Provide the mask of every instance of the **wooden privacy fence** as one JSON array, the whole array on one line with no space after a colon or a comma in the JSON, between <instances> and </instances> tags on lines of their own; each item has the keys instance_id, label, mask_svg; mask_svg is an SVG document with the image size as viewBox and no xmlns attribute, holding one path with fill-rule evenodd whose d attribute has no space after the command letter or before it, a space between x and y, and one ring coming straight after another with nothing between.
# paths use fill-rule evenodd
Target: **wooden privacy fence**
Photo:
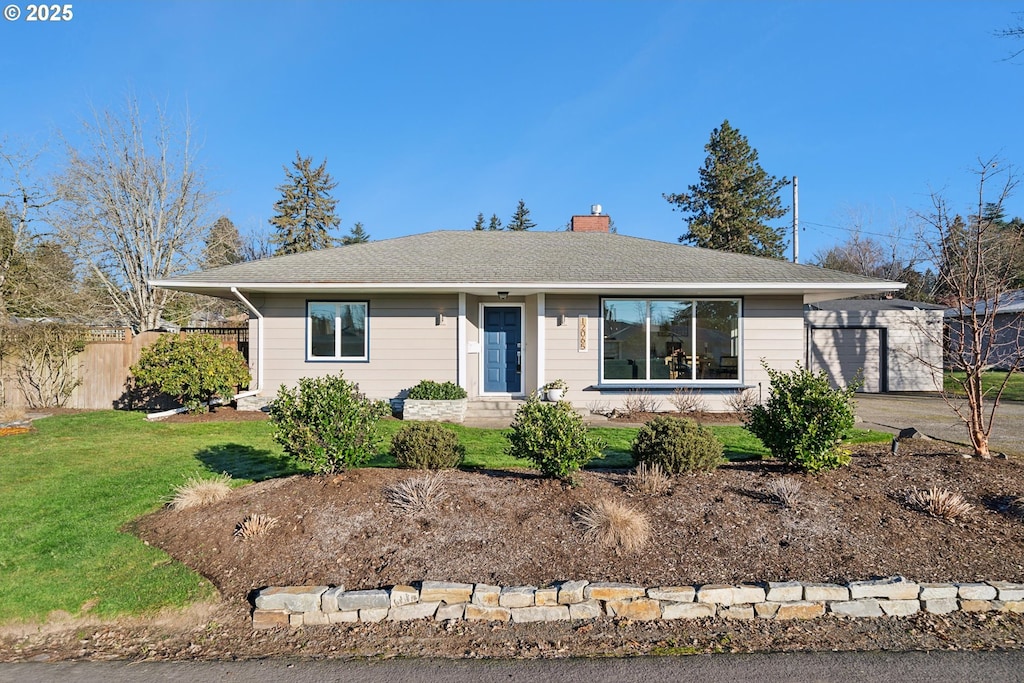
<instances>
[{"instance_id":1,"label":"wooden privacy fence","mask_svg":"<svg viewBox=\"0 0 1024 683\"><path fill-rule=\"evenodd\" d=\"M81 383L72 393L64 407L78 409L108 409L120 406L124 399L131 366L137 362L142 350L152 344L161 336L169 333L150 331L133 334L130 328L90 328L87 333L86 346L76 359L75 363ZM240 328L185 328L177 334L183 336L196 333L210 334L218 338L223 346L239 350L247 359L248 355L248 327ZM4 364L0 369L0 380L3 384L7 407L24 408L27 403L8 364Z\"/></svg>"}]
</instances>

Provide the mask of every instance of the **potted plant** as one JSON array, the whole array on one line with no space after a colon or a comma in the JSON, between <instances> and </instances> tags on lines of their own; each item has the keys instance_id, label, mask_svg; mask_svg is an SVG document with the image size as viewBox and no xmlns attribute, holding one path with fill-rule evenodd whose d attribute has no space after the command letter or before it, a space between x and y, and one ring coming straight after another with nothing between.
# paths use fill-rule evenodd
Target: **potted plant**
<instances>
[{"instance_id":1,"label":"potted plant","mask_svg":"<svg viewBox=\"0 0 1024 683\"><path fill-rule=\"evenodd\" d=\"M542 387L548 401L556 402L562 399L565 391L567 391L568 387L567 383L563 380L559 379L555 379Z\"/></svg>"}]
</instances>

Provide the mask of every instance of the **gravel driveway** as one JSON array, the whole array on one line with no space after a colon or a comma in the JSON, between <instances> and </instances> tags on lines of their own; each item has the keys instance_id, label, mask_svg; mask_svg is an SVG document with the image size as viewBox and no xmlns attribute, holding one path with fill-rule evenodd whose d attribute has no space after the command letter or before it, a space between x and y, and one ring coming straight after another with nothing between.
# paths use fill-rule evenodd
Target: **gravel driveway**
<instances>
[{"instance_id":1,"label":"gravel driveway","mask_svg":"<svg viewBox=\"0 0 1024 683\"><path fill-rule=\"evenodd\" d=\"M857 416L863 422L857 426L896 433L903 429L912 427L931 437L963 444L969 443L966 427L941 397L931 394L890 393L886 394L856 394ZM1003 401L999 404L990 441L990 449L994 452L1002 452L1013 455L1024 456L1024 402Z\"/></svg>"}]
</instances>

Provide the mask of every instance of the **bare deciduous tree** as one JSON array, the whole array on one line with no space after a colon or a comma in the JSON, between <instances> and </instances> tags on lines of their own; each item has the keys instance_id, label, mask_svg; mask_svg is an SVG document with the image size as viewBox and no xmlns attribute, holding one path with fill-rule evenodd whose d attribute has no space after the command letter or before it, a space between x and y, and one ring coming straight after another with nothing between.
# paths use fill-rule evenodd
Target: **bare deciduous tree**
<instances>
[{"instance_id":1,"label":"bare deciduous tree","mask_svg":"<svg viewBox=\"0 0 1024 683\"><path fill-rule=\"evenodd\" d=\"M139 330L155 329L172 292L149 286L151 280L165 279L195 266L203 241L209 197L196 158L187 117L179 128L171 125L163 111L157 110L152 132L146 128L137 101L129 99L125 113L120 116L109 111L94 114L92 122L83 123L84 145L79 148L67 143L68 166L58 182L63 211L59 225L62 234L104 289L118 314Z\"/></svg>"},{"instance_id":2,"label":"bare deciduous tree","mask_svg":"<svg viewBox=\"0 0 1024 683\"><path fill-rule=\"evenodd\" d=\"M965 425L976 457L990 458L989 442L998 406L1012 373L1024 365L1024 350L1021 346L1022 315L1003 312L1014 285L1014 267L1024 250L1024 229L1018 226L1009 228L990 217L997 214L1018 183L1012 169L999 169L996 159L978 161L976 204L966 220L954 212L941 194L933 193L931 212L919 216L921 223L920 244L928 250L931 260L938 265L938 289L953 312L943 339L934 339L939 331L931 330L932 342L945 344L947 366L963 376L954 376L959 390L954 394L944 392L946 402ZM1001 383L987 391L982 385L982 376L998 362L1000 368L1008 371Z\"/></svg>"}]
</instances>

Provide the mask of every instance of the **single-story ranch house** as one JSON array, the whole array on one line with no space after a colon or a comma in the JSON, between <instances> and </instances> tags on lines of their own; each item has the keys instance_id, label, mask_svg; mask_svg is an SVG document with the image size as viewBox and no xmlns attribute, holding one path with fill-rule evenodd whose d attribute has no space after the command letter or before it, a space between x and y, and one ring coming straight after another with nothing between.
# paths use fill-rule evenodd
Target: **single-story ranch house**
<instances>
[{"instance_id":1,"label":"single-story ranch house","mask_svg":"<svg viewBox=\"0 0 1024 683\"><path fill-rule=\"evenodd\" d=\"M239 300L251 311L250 355L256 392L270 400L281 385L295 385L300 377L334 374L340 369L371 398L392 399L423 379L454 382L466 389L471 401L504 400L526 396L558 377L570 385L565 397L580 409L599 403L612 409L638 388L668 395L676 388L700 389L712 410L724 410L724 399L748 387L767 392L769 382L760 362L787 371L805 359L805 303L902 289L906 285L777 260L722 252L609 233L608 215L573 216L570 230L560 232L440 231L248 262L150 283L158 287Z\"/></svg>"}]
</instances>

